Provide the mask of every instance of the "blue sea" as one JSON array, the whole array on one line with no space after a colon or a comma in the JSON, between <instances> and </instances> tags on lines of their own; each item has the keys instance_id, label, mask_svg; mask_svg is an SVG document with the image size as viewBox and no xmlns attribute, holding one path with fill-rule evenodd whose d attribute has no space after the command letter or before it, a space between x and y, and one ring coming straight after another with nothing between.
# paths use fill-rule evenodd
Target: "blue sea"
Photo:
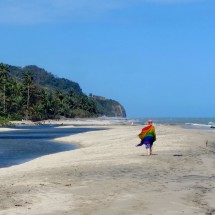
<instances>
[{"instance_id":1,"label":"blue sea","mask_svg":"<svg viewBox=\"0 0 215 215\"><path fill-rule=\"evenodd\" d=\"M214 127L215 127L215 118L170 118L155 118L151 117L153 118L131 118L127 120L131 123L143 125L146 124L146 123L148 119L152 119L154 124L162 124L177 125L181 125L187 128L206 129L210 129Z\"/></svg>"}]
</instances>

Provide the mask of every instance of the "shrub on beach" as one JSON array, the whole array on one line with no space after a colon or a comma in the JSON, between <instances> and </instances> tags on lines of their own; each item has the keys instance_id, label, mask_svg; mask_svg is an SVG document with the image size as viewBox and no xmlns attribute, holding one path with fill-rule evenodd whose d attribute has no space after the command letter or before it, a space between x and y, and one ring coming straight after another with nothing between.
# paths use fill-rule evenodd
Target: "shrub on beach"
<instances>
[{"instance_id":1,"label":"shrub on beach","mask_svg":"<svg viewBox=\"0 0 215 215\"><path fill-rule=\"evenodd\" d=\"M9 119L2 117L0 117L0 126L13 126L13 125L9 120Z\"/></svg>"}]
</instances>

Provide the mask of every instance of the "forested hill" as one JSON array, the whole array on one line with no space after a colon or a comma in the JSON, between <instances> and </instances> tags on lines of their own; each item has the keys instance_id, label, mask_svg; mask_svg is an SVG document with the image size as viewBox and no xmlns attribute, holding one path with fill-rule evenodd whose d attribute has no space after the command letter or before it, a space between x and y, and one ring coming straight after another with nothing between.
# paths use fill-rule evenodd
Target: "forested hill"
<instances>
[{"instance_id":1,"label":"forested hill","mask_svg":"<svg viewBox=\"0 0 215 215\"><path fill-rule=\"evenodd\" d=\"M57 77L43 69L34 65L23 67L13 66L1 63L0 64L0 118L14 119L29 119L33 120L54 119L58 119L62 117L89 117L104 116L102 115L113 117L126 117L126 112L122 105L116 101L98 96L89 95L89 96L83 93L81 88L78 83L72 81L64 78Z\"/></svg>"},{"instance_id":2,"label":"forested hill","mask_svg":"<svg viewBox=\"0 0 215 215\"><path fill-rule=\"evenodd\" d=\"M72 81L64 78L60 78L55 76L51 73L50 73L45 70L34 65L30 65L30 66L23 67L23 68L12 66L9 67L10 73L10 75L15 77L21 80L23 76L23 72L27 71L31 72L33 77L34 83L38 86L43 87L41 88L46 88L53 91L54 90L59 90L65 93L69 92L69 91L73 90L77 93L82 93L82 91L78 83Z\"/></svg>"}]
</instances>

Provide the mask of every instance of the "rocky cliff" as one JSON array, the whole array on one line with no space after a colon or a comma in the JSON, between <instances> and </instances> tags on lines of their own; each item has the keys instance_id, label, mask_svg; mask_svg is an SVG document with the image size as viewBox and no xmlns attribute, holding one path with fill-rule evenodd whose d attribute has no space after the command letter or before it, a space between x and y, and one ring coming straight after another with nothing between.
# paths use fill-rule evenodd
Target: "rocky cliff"
<instances>
[{"instance_id":1,"label":"rocky cliff","mask_svg":"<svg viewBox=\"0 0 215 215\"><path fill-rule=\"evenodd\" d=\"M93 100L97 103L97 106L99 110L100 114L110 117L126 117L126 113L125 109L120 103L116 101L111 99L107 99L103 97L99 96L93 96Z\"/></svg>"}]
</instances>

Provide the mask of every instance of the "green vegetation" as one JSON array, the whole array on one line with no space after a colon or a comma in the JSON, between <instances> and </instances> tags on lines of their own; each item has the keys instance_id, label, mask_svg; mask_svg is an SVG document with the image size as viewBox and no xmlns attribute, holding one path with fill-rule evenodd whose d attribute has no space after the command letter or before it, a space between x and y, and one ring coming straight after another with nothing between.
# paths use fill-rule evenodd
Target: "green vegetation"
<instances>
[{"instance_id":1,"label":"green vegetation","mask_svg":"<svg viewBox=\"0 0 215 215\"><path fill-rule=\"evenodd\" d=\"M23 78L23 72L28 71L30 71L32 75L34 82L35 85L42 88L51 90L53 92L57 90L59 90L63 92L63 93L67 93L71 90L76 92L82 94L82 91L78 83L74 82L64 78L59 78L48 72L43 69L33 65L29 66L27 66L23 68L13 66L9 66L10 74L18 80L22 80Z\"/></svg>"},{"instance_id":2,"label":"green vegetation","mask_svg":"<svg viewBox=\"0 0 215 215\"><path fill-rule=\"evenodd\" d=\"M96 103L97 109L98 107L98 112L102 115L108 116L111 117L126 117L126 112L122 105L118 103L118 102L111 99L107 99L103 97L99 96L92 96L93 99Z\"/></svg>"},{"instance_id":3,"label":"green vegetation","mask_svg":"<svg viewBox=\"0 0 215 215\"><path fill-rule=\"evenodd\" d=\"M13 126L13 124L8 120L10 119L3 118L5 117L0 117L0 125L5 126Z\"/></svg>"},{"instance_id":4,"label":"green vegetation","mask_svg":"<svg viewBox=\"0 0 215 215\"><path fill-rule=\"evenodd\" d=\"M27 119L31 120L58 119L62 117L66 117L70 118L77 117L94 117L102 115L111 116L125 116L125 112L122 111L123 107L118 103L112 100L108 100L102 97L88 96L83 93L78 83L62 78L55 77L55 76L36 66L29 66L22 68L8 65L1 63L0 66L0 124L7 124L8 121L15 120Z\"/></svg>"}]
</instances>

